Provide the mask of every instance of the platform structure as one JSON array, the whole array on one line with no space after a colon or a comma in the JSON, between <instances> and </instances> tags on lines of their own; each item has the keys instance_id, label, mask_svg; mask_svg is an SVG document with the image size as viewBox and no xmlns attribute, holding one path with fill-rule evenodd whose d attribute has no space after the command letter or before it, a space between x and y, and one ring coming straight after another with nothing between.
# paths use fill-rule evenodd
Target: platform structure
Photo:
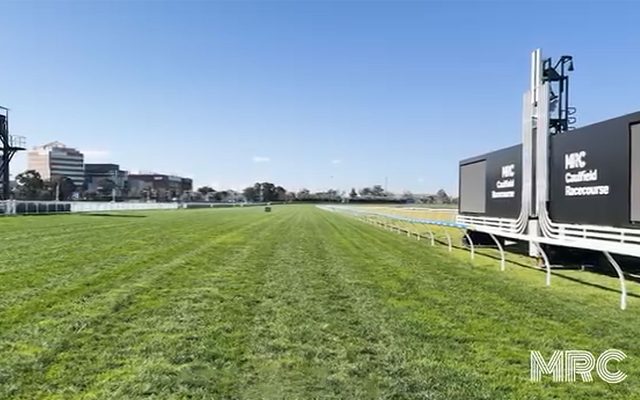
<instances>
[{"instance_id":1,"label":"platform structure","mask_svg":"<svg viewBox=\"0 0 640 400\"><path fill-rule=\"evenodd\" d=\"M573 57L564 55L554 60L544 56L538 48L531 55L531 74L530 87L523 95L521 144L460 161L459 208L455 223L446 223L448 227L462 230L473 257L473 233L477 232L492 238L501 254L501 271L505 268L504 248L501 244L506 240L529 243L529 255L539 257L545 264L547 287L551 284L551 267L547 253L550 247L578 249L600 252L615 271L620 281L620 309L627 308L625 274L615 257L622 256L640 257L640 111L574 129L576 110L569 104L569 73L573 71ZM409 218L365 209L332 207L331 211L348 213L391 230L411 232L411 225L443 225L442 221ZM447 244L451 250L451 236L446 234Z\"/></svg>"},{"instance_id":2,"label":"platform structure","mask_svg":"<svg viewBox=\"0 0 640 400\"><path fill-rule=\"evenodd\" d=\"M24 151L26 148L26 139L22 136L9 135L9 109L5 107L0 106L0 186L1 184L0 198L6 200L10 199L11 195L10 178L10 163L14 155L19 151Z\"/></svg>"},{"instance_id":3,"label":"platform structure","mask_svg":"<svg viewBox=\"0 0 640 400\"><path fill-rule=\"evenodd\" d=\"M640 226L633 221L626 221L622 224L606 221L598 224L557 222L549 209L562 200L566 204L581 201L589 206L595 201L619 201L623 205L629 198L629 182L607 181L606 192L603 196L582 196L564 197L563 186L552 187L556 176L585 178L581 185L592 185L587 181L588 171L594 180L601 179L608 171L600 165L586 165L595 154L580 150L592 144L573 139L572 147L556 148L551 144L558 144L560 135L569 138L594 137L589 132L572 134L575 109L568 106L568 78L565 72L573 70L571 56L562 56L556 66L552 68L550 59L543 60L541 50L532 52L531 65L531 88L524 94L521 155L520 185L515 190L520 197L520 210L517 217L503 217L460 210L457 221L476 230L486 230L511 238L528 237L557 240L575 247L640 257ZM620 125L627 124L634 126L630 121L637 117L638 113L610 120ZM616 207L599 207L601 213L613 215L617 212ZM582 164L584 175L571 174L572 170L581 169L571 164ZM593 212L595 207L579 210L584 216ZM584 186L577 189L601 189L605 186ZM530 255L537 255L538 249L532 242ZM598 154L598 161L617 161ZM619 187L626 190L621 195L612 192ZM565 153L567 148L576 149L575 153ZM612 125L609 120L599 124L603 126ZM550 196L550 188L556 189L554 196ZM615 140L610 136L602 140ZM565 69L565 62L571 65ZM623 169L634 167L619 166ZM572 190L567 182L567 190ZM554 89L555 84L561 85Z\"/></svg>"},{"instance_id":4,"label":"platform structure","mask_svg":"<svg viewBox=\"0 0 640 400\"><path fill-rule=\"evenodd\" d=\"M529 242L529 255L542 257L548 265L545 247L556 246L601 252L613 267L621 280L621 309L626 307L624 274L615 258L616 255L640 257L640 112L629 114L575 129L575 108L569 106L569 72L573 71L573 58L566 55L559 57L556 62L544 57L538 48L531 54L531 75L530 88L523 94L522 141L520 145L464 160L460 164L460 208L456 221L467 230L485 233L508 239Z\"/></svg>"}]
</instances>

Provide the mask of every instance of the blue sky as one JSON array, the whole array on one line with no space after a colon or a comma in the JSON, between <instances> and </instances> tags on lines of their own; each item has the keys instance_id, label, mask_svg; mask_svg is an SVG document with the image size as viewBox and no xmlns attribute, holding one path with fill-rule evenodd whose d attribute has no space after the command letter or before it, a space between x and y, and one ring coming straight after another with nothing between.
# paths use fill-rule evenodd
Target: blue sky
<instances>
[{"instance_id":1,"label":"blue sky","mask_svg":"<svg viewBox=\"0 0 640 400\"><path fill-rule=\"evenodd\" d=\"M529 83L529 53L539 46L549 55L573 54L576 68L572 83L572 104L578 108L578 126L640 109L640 6L631 3L560 2L240 2L118 2L4 3L0 21L0 33L3 39L0 75L0 104L11 108L11 133L25 135L30 146L58 140L85 151L89 162L117 162L125 169L184 174L194 177L196 185L241 188L259 180L268 180L292 189L347 189L389 182L390 191L434 192L441 187L454 194L457 190L457 163L460 159L520 142L521 98ZM26 167L25 156L18 156L13 169L17 173Z\"/></svg>"}]
</instances>

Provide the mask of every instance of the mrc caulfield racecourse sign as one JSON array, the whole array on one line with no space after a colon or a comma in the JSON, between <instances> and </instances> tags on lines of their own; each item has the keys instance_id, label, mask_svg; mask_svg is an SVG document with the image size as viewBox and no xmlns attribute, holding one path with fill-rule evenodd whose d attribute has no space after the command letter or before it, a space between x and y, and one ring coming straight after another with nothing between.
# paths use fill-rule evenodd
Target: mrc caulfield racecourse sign
<instances>
[{"instance_id":1,"label":"mrc caulfield racecourse sign","mask_svg":"<svg viewBox=\"0 0 640 400\"><path fill-rule=\"evenodd\" d=\"M610 185L606 184L600 184L599 179L598 168L591 168L588 164L587 152L583 150L569 153L564 155L565 164L565 196L606 196L610 194Z\"/></svg>"},{"instance_id":2,"label":"mrc caulfield racecourse sign","mask_svg":"<svg viewBox=\"0 0 640 400\"><path fill-rule=\"evenodd\" d=\"M522 145L516 145L479 156L460 161L460 193L461 203L460 212L479 214L491 217L517 218L520 213L521 206L522 158ZM474 204L474 207L465 207L469 204Z\"/></svg>"},{"instance_id":3,"label":"mrc caulfield racecourse sign","mask_svg":"<svg viewBox=\"0 0 640 400\"><path fill-rule=\"evenodd\" d=\"M487 209L486 215L494 217L517 218L520 212L521 206L521 189L522 173L521 169L522 149L522 145L517 145L490 153L486 155L486 165Z\"/></svg>"},{"instance_id":4,"label":"mrc caulfield racecourse sign","mask_svg":"<svg viewBox=\"0 0 640 400\"><path fill-rule=\"evenodd\" d=\"M625 227L631 227L630 204L630 125L639 115L629 115L580 128L550 137L549 184L549 208L552 220L557 222Z\"/></svg>"},{"instance_id":5,"label":"mrc caulfield racecourse sign","mask_svg":"<svg viewBox=\"0 0 640 400\"><path fill-rule=\"evenodd\" d=\"M516 175L514 162L506 165L501 166L501 178L495 182L495 186L491 193L491 198L495 199L498 198L514 198L516 194L515 190Z\"/></svg>"}]
</instances>

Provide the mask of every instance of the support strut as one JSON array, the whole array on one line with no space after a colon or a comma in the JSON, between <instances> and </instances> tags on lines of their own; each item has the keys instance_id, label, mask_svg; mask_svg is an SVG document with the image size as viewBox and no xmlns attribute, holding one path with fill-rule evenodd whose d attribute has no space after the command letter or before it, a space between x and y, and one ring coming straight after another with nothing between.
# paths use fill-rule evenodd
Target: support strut
<instances>
[{"instance_id":1,"label":"support strut","mask_svg":"<svg viewBox=\"0 0 640 400\"><path fill-rule=\"evenodd\" d=\"M627 296L626 285L623 271L622 270L617 262L611 255L608 251L603 251L604 255L611 264L615 270L618 275L620 283L621 290L620 307L621 310L625 310L627 305Z\"/></svg>"},{"instance_id":2,"label":"support strut","mask_svg":"<svg viewBox=\"0 0 640 400\"><path fill-rule=\"evenodd\" d=\"M505 270L505 256L503 247L500 242L496 237L494 234L490 233L489 234L492 239L496 244L499 250L501 259L500 266L500 270L503 271Z\"/></svg>"}]
</instances>

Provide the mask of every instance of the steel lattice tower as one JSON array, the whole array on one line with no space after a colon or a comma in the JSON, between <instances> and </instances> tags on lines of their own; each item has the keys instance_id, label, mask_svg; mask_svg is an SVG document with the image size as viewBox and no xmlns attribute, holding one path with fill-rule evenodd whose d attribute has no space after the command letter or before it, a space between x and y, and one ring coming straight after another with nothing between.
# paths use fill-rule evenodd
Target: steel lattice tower
<instances>
[{"instance_id":1,"label":"steel lattice tower","mask_svg":"<svg viewBox=\"0 0 640 400\"><path fill-rule=\"evenodd\" d=\"M25 137L9 135L8 122L8 109L0 106L0 184L2 185L1 198L6 200L10 198L11 191L10 186L10 162L14 155L19 151L25 150Z\"/></svg>"}]
</instances>

